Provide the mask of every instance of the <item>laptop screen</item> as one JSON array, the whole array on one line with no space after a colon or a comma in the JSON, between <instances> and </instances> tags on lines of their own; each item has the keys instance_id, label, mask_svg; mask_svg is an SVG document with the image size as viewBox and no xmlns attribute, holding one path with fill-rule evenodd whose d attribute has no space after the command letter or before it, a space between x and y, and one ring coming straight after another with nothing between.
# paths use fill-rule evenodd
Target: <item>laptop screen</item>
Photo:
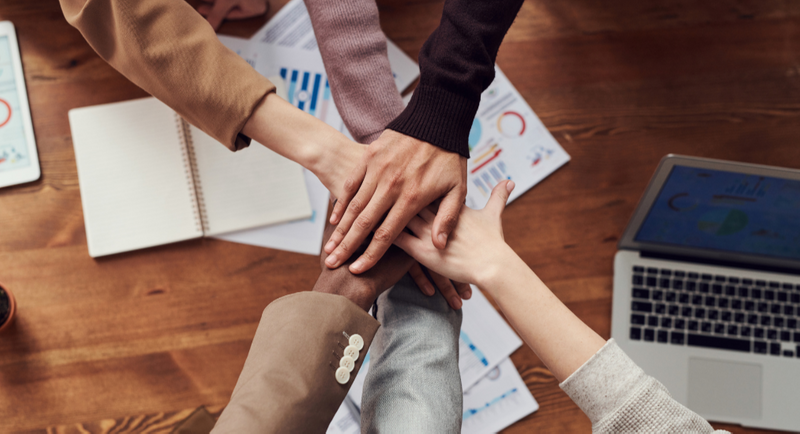
<instances>
[{"instance_id":1,"label":"laptop screen","mask_svg":"<svg viewBox=\"0 0 800 434\"><path fill-rule=\"evenodd\" d=\"M635 236L635 241L649 243L749 254L796 260L800 260L800 181L767 176L751 175L725 171L675 165L669 175Z\"/></svg>"}]
</instances>

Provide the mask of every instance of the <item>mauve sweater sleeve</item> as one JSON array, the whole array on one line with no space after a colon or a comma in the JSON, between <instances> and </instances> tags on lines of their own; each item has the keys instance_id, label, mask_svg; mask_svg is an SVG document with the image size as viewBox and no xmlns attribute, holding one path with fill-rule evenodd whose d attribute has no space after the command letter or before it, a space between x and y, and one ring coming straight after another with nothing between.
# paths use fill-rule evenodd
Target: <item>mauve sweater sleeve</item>
<instances>
[{"instance_id":1,"label":"mauve sweater sleeve","mask_svg":"<svg viewBox=\"0 0 800 434\"><path fill-rule=\"evenodd\" d=\"M392 120L402 112L403 106L401 97L396 87L388 60L386 38L380 27L379 15L375 0L305 0L325 66L336 106L348 129L356 141L366 144L374 141Z\"/></svg>"},{"instance_id":2,"label":"mauve sweater sleeve","mask_svg":"<svg viewBox=\"0 0 800 434\"><path fill-rule=\"evenodd\" d=\"M522 5L523 0L446 0L440 24L424 44L419 54L419 61L421 73L420 81L409 104L401 114L386 127L469 158L468 135L480 101L480 95L491 83L494 78L494 64L500 44Z\"/></svg>"}]
</instances>

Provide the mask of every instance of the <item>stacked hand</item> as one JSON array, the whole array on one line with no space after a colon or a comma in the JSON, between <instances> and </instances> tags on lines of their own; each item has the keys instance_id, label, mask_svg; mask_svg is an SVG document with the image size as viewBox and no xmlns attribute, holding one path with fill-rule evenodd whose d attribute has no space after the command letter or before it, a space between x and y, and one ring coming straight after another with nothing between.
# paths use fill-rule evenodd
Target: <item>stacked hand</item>
<instances>
[{"instance_id":1,"label":"stacked hand","mask_svg":"<svg viewBox=\"0 0 800 434\"><path fill-rule=\"evenodd\" d=\"M455 226L466 195L466 158L394 131L386 130L377 141L370 144L356 169L344 184L344 194L340 196L331 216L331 223L339 225L324 248L329 255L325 264L332 268L338 267L353 255L364 239L374 230L375 234L369 246L350 267L352 273L361 273L374 266L411 219L425 207L441 198L438 214L433 222L432 243L441 250L446 246L448 236Z\"/></svg>"},{"instance_id":2,"label":"stacked hand","mask_svg":"<svg viewBox=\"0 0 800 434\"><path fill-rule=\"evenodd\" d=\"M463 208L460 217L445 249L441 250L431 243L431 234L436 216L428 209L423 210L409 222L408 226L413 234L402 233L394 243L426 267L451 279L463 282L476 283L479 287L491 276L497 275L499 270L504 266L504 258L516 256L504 240L501 217L510 193L514 187L513 181L506 181L496 185L487 204L481 211Z\"/></svg>"},{"instance_id":3,"label":"stacked hand","mask_svg":"<svg viewBox=\"0 0 800 434\"><path fill-rule=\"evenodd\" d=\"M366 272L383 256L411 218L427 206L441 198L438 215L433 222L432 241L438 248L445 248L450 233L454 228L466 194L466 158L394 131L386 130L379 139L369 145L356 168L344 184L344 190L333 210L330 222L338 225L324 248L328 256L324 264L334 269L347 262L352 273ZM415 282L426 295L433 295L435 289L430 280L438 287L453 309L461 309L461 298L469 299L472 293L468 285L450 280L434 272L429 272L430 281L419 264L415 264L409 271ZM349 260L374 229L374 235L369 245L355 262Z\"/></svg>"},{"instance_id":4,"label":"stacked hand","mask_svg":"<svg viewBox=\"0 0 800 434\"><path fill-rule=\"evenodd\" d=\"M322 271L313 290L320 292L330 293L344 296L364 310L368 310L379 295L399 281L415 262L412 258L394 245L372 269L359 275L354 275L345 267L330 269L323 264L327 256L323 251L321 258L321 264ZM335 228L329 224L326 228L325 235L329 236Z\"/></svg>"}]
</instances>

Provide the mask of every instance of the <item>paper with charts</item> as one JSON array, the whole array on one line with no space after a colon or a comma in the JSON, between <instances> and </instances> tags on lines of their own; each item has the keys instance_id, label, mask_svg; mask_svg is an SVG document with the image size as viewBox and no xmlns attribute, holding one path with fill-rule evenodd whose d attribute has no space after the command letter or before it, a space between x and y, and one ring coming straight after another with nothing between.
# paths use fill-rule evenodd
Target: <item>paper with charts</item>
<instances>
[{"instance_id":1,"label":"paper with charts","mask_svg":"<svg viewBox=\"0 0 800 434\"><path fill-rule=\"evenodd\" d=\"M570 160L569 156L552 136L530 107L498 67L495 67L496 77L489 87L481 94L481 101L469 135L470 158L468 162L468 191L466 201L467 206L474 209L480 209L484 207L494 186L502 180L511 179L517 184L509 199L509 203L514 200Z\"/></svg>"},{"instance_id":2,"label":"paper with charts","mask_svg":"<svg viewBox=\"0 0 800 434\"><path fill-rule=\"evenodd\" d=\"M476 433L491 432L502 429L538 409L538 405L533 398L508 357L512 353L522 345L522 341L497 312L478 288L472 285L473 297L464 303L461 333L459 344L459 367L464 393L464 421L462 425L462 433ZM348 394L348 398L343 406L354 405L356 409L360 409L364 384L370 363L370 353L368 352ZM340 411L337 415L337 426L345 425L352 426L353 420L358 421L356 414L352 411ZM329 433L341 432L329 429Z\"/></svg>"},{"instance_id":3,"label":"paper with charts","mask_svg":"<svg viewBox=\"0 0 800 434\"><path fill-rule=\"evenodd\" d=\"M511 359L506 358L468 391L463 395L462 434L481 434L498 432L537 410L539 406L519 374Z\"/></svg>"}]
</instances>

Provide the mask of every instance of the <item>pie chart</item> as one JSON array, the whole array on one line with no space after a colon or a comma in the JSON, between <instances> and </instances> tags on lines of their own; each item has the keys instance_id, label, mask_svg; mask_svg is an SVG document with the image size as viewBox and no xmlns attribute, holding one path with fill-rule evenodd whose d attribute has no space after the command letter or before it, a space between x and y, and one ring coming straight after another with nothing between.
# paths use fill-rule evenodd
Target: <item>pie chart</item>
<instances>
[{"instance_id":1,"label":"pie chart","mask_svg":"<svg viewBox=\"0 0 800 434\"><path fill-rule=\"evenodd\" d=\"M479 143L482 133L482 127L480 121L476 118L475 118L469 133L468 140L469 149L471 150Z\"/></svg>"},{"instance_id":2,"label":"pie chart","mask_svg":"<svg viewBox=\"0 0 800 434\"><path fill-rule=\"evenodd\" d=\"M9 103L3 99L0 98L0 127L5 126L10 120L12 111Z\"/></svg>"},{"instance_id":3,"label":"pie chart","mask_svg":"<svg viewBox=\"0 0 800 434\"><path fill-rule=\"evenodd\" d=\"M734 234L745 228L748 222L748 217L745 212L735 209L718 209L703 214L698 221L698 228L703 231L713 235L722 236Z\"/></svg>"},{"instance_id":4,"label":"pie chart","mask_svg":"<svg viewBox=\"0 0 800 434\"><path fill-rule=\"evenodd\" d=\"M513 138L514 137L518 137L523 135L526 129L526 124L523 116L516 112L512 111L508 111L503 113L498 117L497 124L498 131L505 136Z\"/></svg>"}]
</instances>

